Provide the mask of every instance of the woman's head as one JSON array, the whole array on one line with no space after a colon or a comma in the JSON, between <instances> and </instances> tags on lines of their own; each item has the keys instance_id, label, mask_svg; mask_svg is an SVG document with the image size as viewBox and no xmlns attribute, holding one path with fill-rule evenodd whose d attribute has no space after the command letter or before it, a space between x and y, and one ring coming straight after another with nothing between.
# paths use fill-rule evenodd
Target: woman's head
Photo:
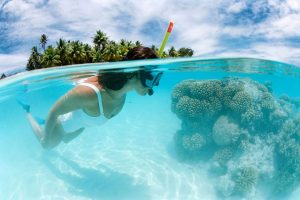
<instances>
[{"instance_id":1,"label":"woman's head","mask_svg":"<svg viewBox=\"0 0 300 200\"><path fill-rule=\"evenodd\" d=\"M131 79L137 75L137 72L131 72L129 73L125 72L121 72L115 71L117 72L109 72L103 73L100 75L99 76L99 83L108 89L117 91L118 90L122 89L127 82Z\"/></svg>"},{"instance_id":2,"label":"woman's head","mask_svg":"<svg viewBox=\"0 0 300 200\"><path fill-rule=\"evenodd\" d=\"M139 80L140 84L141 80L147 72L144 70L138 70L140 71L132 72L118 72L120 71L112 72L102 73L99 78L99 83L104 86L104 87L113 90L117 90L115 91L122 89L126 83L130 80L134 79L134 78ZM149 59L158 58L154 51L150 48L141 46L140 47L136 47L130 50L127 54L123 60L134 60Z\"/></svg>"},{"instance_id":3,"label":"woman's head","mask_svg":"<svg viewBox=\"0 0 300 200\"><path fill-rule=\"evenodd\" d=\"M150 48L149 47L139 46L140 47L135 47L129 51L125 57L123 59L124 61L129 60L136 60L147 59L151 59L158 58L158 57L154 51Z\"/></svg>"}]
</instances>

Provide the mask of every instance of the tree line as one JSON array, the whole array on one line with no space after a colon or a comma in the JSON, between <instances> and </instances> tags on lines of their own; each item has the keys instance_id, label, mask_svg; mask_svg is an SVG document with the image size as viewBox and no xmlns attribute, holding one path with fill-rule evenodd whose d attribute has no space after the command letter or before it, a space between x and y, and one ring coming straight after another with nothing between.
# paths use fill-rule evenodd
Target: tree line
<instances>
[{"instance_id":1,"label":"tree line","mask_svg":"<svg viewBox=\"0 0 300 200\"><path fill-rule=\"evenodd\" d=\"M51 67L78 64L89 63L108 62L121 61L128 51L133 48L143 44L139 41L134 42L122 39L118 42L109 39L109 38L105 33L100 30L99 29L93 37L93 45L83 43L78 40L74 41L67 41L61 38L56 42L56 46L48 45L47 47L48 37L43 33L40 38L40 46L42 50L41 53L38 49L38 46L32 46L31 53L26 66L26 70L31 70ZM166 51L164 51L161 57L163 58L172 57L190 57L194 54L192 49L183 47L177 50L173 46ZM151 48L158 53L158 48L154 45L152 45Z\"/></svg>"}]
</instances>

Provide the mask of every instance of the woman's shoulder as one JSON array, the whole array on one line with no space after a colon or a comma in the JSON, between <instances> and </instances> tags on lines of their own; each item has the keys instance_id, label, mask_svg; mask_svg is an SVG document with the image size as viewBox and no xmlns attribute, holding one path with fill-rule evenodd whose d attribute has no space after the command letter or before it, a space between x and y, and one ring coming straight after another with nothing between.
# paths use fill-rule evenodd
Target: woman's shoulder
<instances>
[{"instance_id":1,"label":"woman's shoulder","mask_svg":"<svg viewBox=\"0 0 300 200\"><path fill-rule=\"evenodd\" d=\"M104 89L103 85L100 84L98 80L98 76L94 76L92 77L91 77L87 79L86 79L80 83L79 82L78 86L83 85L88 88L87 85L84 84L87 83L87 84L95 86L99 91L104 91ZM89 88L93 90L91 87Z\"/></svg>"},{"instance_id":2,"label":"woman's shoulder","mask_svg":"<svg viewBox=\"0 0 300 200\"><path fill-rule=\"evenodd\" d=\"M94 90L88 87L87 87L84 85L78 84L80 85L78 85L70 91L72 95L76 96L80 96L84 98L87 98L95 96L95 94Z\"/></svg>"},{"instance_id":3,"label":"woman's shoulder","mask_svg":"<svg viewBox=\"0 0 300 200\"><path fill-rule=\"evenodd\" d=\"M90 76L92 77L85 78L84 82L98 82L99 76Z\"/></svg>"},{"instance_id":4,"label":"woman's shoulder","mask_svg":"<svg viewBox=\"0 0 300 200\"><path fill-rule=\"evenodd\" d=\"M85 100L89 100L93 101L98 96L97 93L99 91L99 92L103 92L105 91L101 85L98 84L100 83L94 82L86 81L83 83L88 83L89 85L81 84L77 85L76 87L72 89L71 93L76 96L81 96L81 99ZM88 85L96 86L95 87L99 90L97 91L94 91L96 90Z\"/></svg>"}]
</instances>

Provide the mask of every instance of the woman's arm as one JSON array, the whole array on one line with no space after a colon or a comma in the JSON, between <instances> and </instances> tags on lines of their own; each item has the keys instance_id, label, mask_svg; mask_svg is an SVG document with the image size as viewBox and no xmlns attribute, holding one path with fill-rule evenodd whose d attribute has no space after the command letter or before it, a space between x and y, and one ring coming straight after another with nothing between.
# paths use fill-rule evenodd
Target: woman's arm
<instances>
[{"instance_id":1,"label":"woman's arm","mask_svg":"<svg viewBox=\"0 0 300 200\"><path fill-rule=\"evenodd\" d=\"M84 108L86 103L88 102L88 95L86 95L86 90L80 87L76 87L63 96L58 100L56 102L54 105L50 110L46 120L45 131L46 135L52 132L55 127L59 122L57 120L59 116L69 112L71 112L75 110Z\"/></svg>"}]
</instances>

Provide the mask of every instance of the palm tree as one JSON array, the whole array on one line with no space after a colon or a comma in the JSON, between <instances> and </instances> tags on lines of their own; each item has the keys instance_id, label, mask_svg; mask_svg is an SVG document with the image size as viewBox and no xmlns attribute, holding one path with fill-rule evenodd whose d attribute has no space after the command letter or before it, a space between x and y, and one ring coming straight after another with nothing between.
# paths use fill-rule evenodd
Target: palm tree
<instances>
[{"instance_id":1,"label":"palm tree","mask_svg":"<svg viewBox=\"0 0 300 200\"><path fill-rule=\"evenodd\" d=\"M38 51L38 49L35 45L31 50L31 53L26 66L27 70L38 69L44 67L50 67L60 65L76 64L85 63L95 62L114 61L120 61L127 53L131 49L142 45L140 41L133 42L123 39L118 43L109 40L105 33L100 30L98 30L93 38L94 47L92 47L88 44L84 44L78 41L72 41L68 40L60 39L56 42L57 47L55 48L51 46L45 47L48 41L48 37L44 34L41 35L40 40L40 44L45 52L41 55ZM177 51L173 46L167 51L169 52L164 51L161 56L161 58L172 57L184 57L193 55L193 50L189 48L181 48ZM158 53L158 49L155 45L151 45L151 49Z\"/></svg>"},{"instance_id":2,"label":"palm tree","mask_svg":"<svg viewBox=\"0 0 300 200\"><path fill-rule=\"evenodd\" d=\"M90 45L86 44L83 45L84 55L85 53L84 58L84 63L91 63L93 60L92 47L91 49Z\"/></svg>"},{"instance_id":3,"label":"palm tree","mask_svg":"<svg viewBox=\"0 0 300 200\"><path fill-rule=\"evenodd\" d=\"M40 38L40 43L44 51L45 51L46 44L48 40L48 37L44 34L42 34Z\"/></svg>"},{"instance_id":4,"label":"palm tree","mask_svg":"<svg viewBox=\"0 0 300 200\"><path fill-rule=\"evenodd\" d=\"M98 50L102 52L103 52L104 49L108 42L108 38L105 33L100 30L98 30L93 38L93 43L95 44L96 48L96 50Z\"/></svg>"},{"instance_id":5,"label":"palm tree","mask_svg":"<svg viewBox=\"0 0 300 200\"><path fill-rule=\"evenodd\" d=\"M189 57L193 56L193 52L194 53L192 49L188 48L183 48L185 47L181 48L180 48L178 52L180 57Z\"/></svg>"},{"instance_id":6,"label":"palm tree","mask_svg":"<svg viewBox=\"0 0 300 200\"><path fill-rule=\"evenodd\" d=\"M134 47L135 45L130 41L124 40L126 39L121 39L120 44L120 45L126 47L124 48L130 49Z\"/></svg>"},{"instance_id":7,"label":"palm tree","mask_svg":"<svg viewBox=\"0 0 300 200\"><path fill-rule=\"evenodd\" d=\"M128 51L134 47L136 46L130 41L124 40L126 39L121 39L119 46L118 44L119 52L120 56L123 57L128 53Z\"/></svg>"},{"instance_id":8,"label":"palm tree","mask_svg":"<svg viewBox=\"0 0 300 200\"><path fill-rule=\"evenodd\" d=\"M41 68L41 55L39 54L36 46L34 46L31 51L31 53L28 61L26 67L27 70L32 70Z\"/></svg>"},{"instance_id":9,"label":"palm tree","mask_svg":"<svg viewBox=\"0 0 300 200\"><path fill-rule=\"evenodd\" d=\"M45 68L50 67L57 66L61 64L60 57L57 53L55 48L54 48L50 45L45 51L42 57L42 66Z\"/></svg>"},{"instance_id":10,"label":"palm tree","mask_svg":"<svg viewBox=\"0 0 300 200\"><path fill-rule=\"evenodd\" d=\"M26 65L26 70L29 71L34 70L35 69L34 64L34 60L33 62L32 58L29 58Z\"/></svg>"},{"instance_id":11,"label":"palm tree","mask_svg":"<svg viewBox=\"0 0 300 200\"><path fill-rule=\"evenodd\" d=\"M114 61L118 61L122 60L123 57L122 54L121 50L120 45L119 45L115 42L113 41L109 43L105 49L104 53L103 51L103 56L104 60L109 62Z\"/></svg>"},{"instance_id":12,"label":"palm tree","mask_svg":"<svg viewBox=\"0 0 300 200\"><path fill-rule=\"evenodd\" d=\"M140 41L136 41L135 44L136 47L138 47L142 46L142 43Z\"/></svg>"},{"instance_id":13,"label":"palm tree","mask_svg":"<svg viewBox=\"0 0 300 200\"><path fill-rule=\"evenodd\" d=\"M154 45L152 45L151 48L158 56L159 49Z\"/></svg>"},{"instance_id":14,"label":"palm tree","mask_svg":"<svg viewBox=\"0 0 300 200\"><path fill-rule=\"evenodd\" d=\"M70 53L71 63L72 64L79 64L84 62L83 59L84 61L85 54L83 46L83 44L77 40L78 41L72 42L70 43L71 47Z\"/></svg>"},{"instance_id":15,"label":"palm tree","mask_svg":"<svg viewBox=\"0 0 300 200\"><path fill-rule=\"evenodd\" d=\"M168 54L170 57L178 57L178 55L179 55L174 46L173 46L169 49Z\"/></svg>"},{"instance_id":16,"label":"palm tree","mask_svg":"<svg viewBox=\"0 0 300 200\"><path fill-rule=\"evenodd\" d=\"M103 54L99 51L97 51L94 47L92 50L92 61L93 63L104 62Z\"/></svg>"},{"instance_id":17,"label":"palm tree","mask_svg":"<svg viewBox=\"0 0 300 200\"><path fill-rule=\"evenodd\" d=\"M163 52L160 56L160 58L168 58L170 56L165 52L167 51L163 51ZM157 54L158 56L158 51Z\"/></svg>"},{"instance_id":18,"label":"palm tree","mask_svg":"<svg viewBox=\"0 0 300 200\"><path fill-rule=\"evenodd\" d=\"M60 57L61 65L66 65L70 64L69 53L69 49L67 44L65 40L60 38L58 42L56 42L57 46L57 53Z\"/></svg>"}]
</instances>

